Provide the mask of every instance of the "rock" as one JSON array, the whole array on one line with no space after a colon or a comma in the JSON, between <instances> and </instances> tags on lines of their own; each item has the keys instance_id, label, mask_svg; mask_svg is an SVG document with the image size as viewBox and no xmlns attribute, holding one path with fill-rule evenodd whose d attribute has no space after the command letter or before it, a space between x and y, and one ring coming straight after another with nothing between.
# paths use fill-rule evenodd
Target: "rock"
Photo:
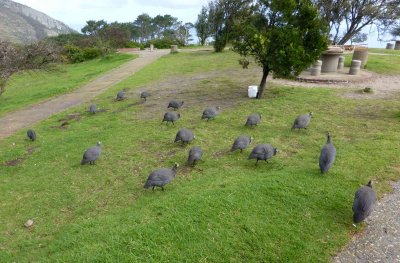
<instances>
[{"instance_id":1,"label":"rock","mask_svg":"<svg viewBox=\"0 0 400 263\"><path fill-rule=\"evenodd\" d=\"M33 226L34 222L32 219L30 219L26 221L24 225L26 228L29 228Z\"/></svg>"}]
</instances>

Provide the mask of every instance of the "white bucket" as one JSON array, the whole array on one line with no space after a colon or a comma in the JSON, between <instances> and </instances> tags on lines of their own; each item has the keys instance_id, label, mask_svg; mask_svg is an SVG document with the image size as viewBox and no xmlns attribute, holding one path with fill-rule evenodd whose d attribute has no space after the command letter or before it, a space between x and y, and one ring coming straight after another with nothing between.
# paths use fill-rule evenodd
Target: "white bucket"
<instances>
[{"instance_id":1,"label":"white bucket","mask_svg":"<svg viewBox=\"0 0 400 263\"><path fill-rule=\"evenodd\" d=\"M257 96L258 90L258 86L254 86L254 85L252 86L248 86L248 97L251 98L255 98Z\"/></svg>"}]
</instances>

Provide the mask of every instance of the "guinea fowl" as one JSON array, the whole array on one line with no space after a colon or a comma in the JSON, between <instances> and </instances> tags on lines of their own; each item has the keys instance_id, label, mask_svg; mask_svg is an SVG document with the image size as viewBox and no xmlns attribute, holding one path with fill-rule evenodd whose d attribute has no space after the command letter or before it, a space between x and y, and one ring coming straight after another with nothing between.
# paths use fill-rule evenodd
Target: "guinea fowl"
<instances>
[{"instance_id":1,"label":"guinea fowl","mask_svg":"<svg viewBox=\"0 0 400 263\"><path fill-rule=\"evenodd\" d=\"M140 98L144 99L144 101L147 101L147 97L151 96L150 95L150 93L146 91L142 91L144 92L141 92Z\"/></svg>"},{"instance_id":2,"label":"guinea fowl","mask_svg":"<svg viewBox=\"0 0 400 263\"><path fill-rule=\"evenodd\" d=\"M179 101L174 100L170 101L167 108L174 108L172 109L176 110L182 107L184 103L184 101Z\"/></svg>"},{"instance_id":3,"label":"guinea fowl","mask_svg":"<svg viewBox=\"0 0 400 263\"><path fill-rule=\"evenodd\" d=\"M250 143L251 143L252 139L251 137L242 135L242 136L237 137L234 142L232 146L230 151L232 152L236 150L240 149L240 152L244 151L242 150L246 148L247 148Z\"/></svg>"},{"instance_id":4,"label":"guinea fowl","mask_svg":"<svg viewBox=\"0 0 400 263\"><path fill-rule=\"evenodd\" d=\"M376 194L372 187L372 183L370 180L366 186L364 186L360 187L355 193L355 195L352 209L354 213L353 218L354 225L355 224L359 223L365 220L371 213L375 204L376 200Z\"/></svg>"},{"instance_id":5,"label":"guinea fowl","mask_svg":"<svg viewBox=\"0 0 400 263\"><path fill-rule=\"evenodd\" d=\"M178 142L181 141L182 143L182 144L191 142L195 137L192 131L188 129L184 128L182 128L177 132L176 137L174 142Z\"/></svg>"},{"instance_id":6,"label":"guinea fowl","mask_svg":"<svg viewBox=\"0 0 400 263\"><path fill-rule=\"evenodd\" d=\"M217 115L220 109L220 107L218 106L216 107L206 108L203 112L201 119L207 119L207 121L211 119L214 119Z\"/></svg>"},{"instance_id":7,"label":"guinea fowl","mask_svg":"<svg viewBox=\"0 0 400 263\"><path fill-rule=\"evenodd\" d=\"M255 146L249 156L248 159L255 159L257 160L256 165L257 165L259 160L263 160L266 161L274 156L278 151L278 149L269 144L261 144L256 146Z\"/></svg>"},{"instance_id":8,"label":"guinea fowl","mask_svg":"<svg viewBox=\"0 0 400 263\"><path fill-rule=\"evenodd\" d=\"M201 160L203 153L201 147L199 147L193 146L190 150L189 152L188 159L187 163L190 165L194 165L198 162L197 161Z\"/></svg>"},{"instance_id":9,"label":"guinea fowl","mask_svg":"<svg viewBox=\"0 0 400 263\"><path fill-rule=\"evenodd\" d=\"M117 94L116 100L121 101L119 100L124 100L125 98L125 92L123 91L119 91Z\"/></svg>"},{"instance_id":10,"label":"guinea fowl","mask_svg":"<svg viewBox=\"0 0 400 263\"><path fill-rule=\"evenodd\" d=\"M170 182L175 178L179 164L177 163L176 162L172 168L161 168L151 172L144 186L144 188L148 188L152 187L152 191L157 185L157 187L161 187L161 188L164 192L164 186Z\"/></svg>"},{"instance_id":11,"label":"guinea fowl","mask_svg":"<svg viewBox=\"0 0 400 263\"><path fill-rule=\"evenodd\" d=\"M297 116L291 129L302 129L300 128L306 129L310 122L312 115L313 117L313 112L308 113L310 114L301 115Z\"/></svg>"},{"instance_id":12,"label":"guinea fowl","mask_svg":"<svg viewBox=\"0 0 400 263\"><path fill-rule=\"evenodd\" d=\"M81 163L82 165L88 163L92 165L96 163L95 162L99 157L101 153L101 143L97 141L97 145L89 148L84 152L83 157Z\"/></svg>"},{"instance_id":13,"label":"guinea fowl","mask_svg":"<svg viewBox=\"0 0 400 263\"><path fill-rule=\"evenodd\" d=\"M97 108L96 104L91 104L89 108L89 112L92 114L95 114L97 110Z\"/></svg>"},{"instance_id":14,"label":"guinea fowl","mask_svg":"<svg viewBox=\"0 0 400 263\"><path fill-rule=\"evenodd\" d=\"M180 114L175 112L169 111L171 112L166 112L164 115L162 122L163 124L164 120L168 125L168 122L172 122L174 125L176 120L177 121L180 117Z\"/></svg>"},{"instance_id":15,"label":"guinea fowl","mask_svg":"<svg viewBox=\"0 0 400 263\"><path fill-rule=\"evenodd\" d=\"M319 162L319 166L322 174L328 172L328 171L333 164L335 160L336 154L336 149L332 143L330 134L328 131L327 136L327 141L325 145L323 147L320 154Z\"/></svg>"},{"instance_id":16,"label":"guinea fowl","mask_svg":"<svg viewBox=\"0 0 400 263\"><path fill-rule=\"evenodd\" d=\"M27 131L27 135L28 137L31 141L35 141L36 139L36 134L34 130L30 129Z\"/></svg>"},{"instance_id":17,"label":"guinea fowl","mask_svg":"<svg viewBox=\"0 0 400 263\"><path fill-rule=\"evenodd\" d=\"M255 126L259 124L261 119L261 114L257 113L255 113L250 115L249 115L246 122L245 126Z\"/></svg>"}]
</instances>

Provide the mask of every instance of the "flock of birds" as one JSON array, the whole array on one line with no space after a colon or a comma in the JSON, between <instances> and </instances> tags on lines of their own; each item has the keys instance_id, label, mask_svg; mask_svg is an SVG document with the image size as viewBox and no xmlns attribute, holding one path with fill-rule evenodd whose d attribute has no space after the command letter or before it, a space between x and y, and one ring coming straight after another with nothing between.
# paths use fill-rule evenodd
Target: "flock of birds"
<instances>
[{"instance_id":1,"label":"flock of birds","mask_svg":"<svg viewBox=\"0 0 400 263\"><path fill-rule=\"evenodd\" d=\"M353 218L354 225L363 221L370 215L376 202L376 194L372 187L371 180L367 185L360 187L355 194L352 209L354 213ZM160 187L163 191L165 185L169 183L175 178L179 165L177 162L172 168L162 168L155 170L150 173L143 188L150 188ZM319 165L321 174L327 173L335 161L336 155L336 149L332 142L330 133L328 131L326 144L321 149L319 160ZM260 160L266 161L278 153L278 149L269 144L259 144L254 147L247 159L256 159L256 166ZM172 108L174 111L165 112L162 122L167 124L171 121L173 125L180 118L180 114L175 111L179 109L183 106L184 101L171 100L166 108ZM95 146L88 148L84 153L81 162L82 166L87 163L93 165L100 156L101 152L101 143L99 142ZM242 135L235 139L230 150L232 152L238 150L241 152L249 146L253 138L248 136ZM293 124L291 129L307 129L313 115L313 111L307 114L297 116ZM184 145L189 143L196 137L190 129L182 128L177 133L174 142L180 142ZM202 159L203 152L200 146L192 146L189 152L187 161L188 165L194 165ZM220 107L213 107L204 109L201 119L214 119L219 113ZM257 126L261 121L261 114L255 113L248 116L245 126ZM26 134L30 140L35 141L37 136L34 130L29 129ZM125 99L125 92L121 91L117 93L116 100L119 101ZM89 112L94 115L97 111L96 103L89 106ZM150 95L149 92L143 91L140 96L145 102Z\"/></svg>"}]
</instances>

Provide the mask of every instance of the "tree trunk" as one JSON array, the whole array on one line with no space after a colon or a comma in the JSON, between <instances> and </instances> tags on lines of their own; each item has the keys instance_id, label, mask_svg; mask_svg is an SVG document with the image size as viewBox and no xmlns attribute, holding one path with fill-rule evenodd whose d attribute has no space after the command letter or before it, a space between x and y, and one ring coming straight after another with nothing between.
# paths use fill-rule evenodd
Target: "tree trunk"
<instances>
[{"instance_id":1,"label":"tree trunk","mask_svg":"<svg viewBox=\"0 0 400 263\"><path fill-rule=\"evenodd\" d=\"M257 97L255 98L260 99L262 97L266 84L266 82L268 75L270 71L269 67L263 67L263 75L260 83L258 92L257 93Z\"/></svg>"}]
</instances>

